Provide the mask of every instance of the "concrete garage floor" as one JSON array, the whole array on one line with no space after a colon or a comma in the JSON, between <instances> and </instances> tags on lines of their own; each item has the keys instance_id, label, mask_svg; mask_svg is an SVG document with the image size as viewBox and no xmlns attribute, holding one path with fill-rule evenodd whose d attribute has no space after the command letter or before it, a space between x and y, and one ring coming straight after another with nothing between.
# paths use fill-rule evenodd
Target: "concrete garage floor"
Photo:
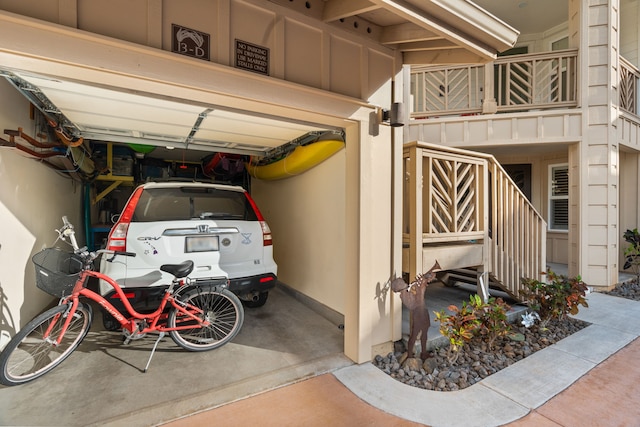
<instances>
[{"instance_id":1,"label":"concrete garage floor","mask_svg":"<svg viewBox=\"0 0 640 427\"><path fill-rule=\"evenodd\" d=\"M120 333L103 331L100 311L94 309L93 329L75 352L52 372L30 383L13 387L0 386L0 425L56 426L107 425L148 426L235 400L353 364L343 353L343 331L280 288L275 288L263 308L245 310L245 322L239 335L230 343L214 351L194 353L182 350L167 336L159 345L147 373L142 373L154 342L154 335L122 346Z\"/></svg>"}]
</instances>

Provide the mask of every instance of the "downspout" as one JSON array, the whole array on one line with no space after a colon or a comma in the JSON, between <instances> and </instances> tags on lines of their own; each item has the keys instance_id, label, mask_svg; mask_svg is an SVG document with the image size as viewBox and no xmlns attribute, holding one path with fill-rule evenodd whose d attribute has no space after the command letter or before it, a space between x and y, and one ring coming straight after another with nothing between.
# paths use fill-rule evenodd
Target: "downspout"
<instances>
[{"instance_id":1,"label":"downspout","mask_svg":"<svg viewBox=\"0 0 640 427\"><path fill-rule=\"evenodd\" d=\"M403 254L402 226L404 205L403 196L403 151L402 147L405 141L404 124L407 124L410 113L409 101L411 97L410 90L410 66L403 65L398 78L392 82L392 102L398 102L403 106L399 120L403 125L392 128L391 135L391 175L393 181L391 191L391 239L392 247L390 252L392 269L392 277L401 277L403 272L402 260ZM392 340L396 342L402 339L402 302L390 291L392 320Z\"/></svg>"}]
</instances>

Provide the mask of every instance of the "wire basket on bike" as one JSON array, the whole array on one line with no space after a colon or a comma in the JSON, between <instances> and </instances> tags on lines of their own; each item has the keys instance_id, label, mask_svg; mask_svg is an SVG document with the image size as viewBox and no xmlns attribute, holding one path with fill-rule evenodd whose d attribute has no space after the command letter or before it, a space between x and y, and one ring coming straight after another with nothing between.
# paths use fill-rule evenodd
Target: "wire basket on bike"
<instances>
[{"instance_id":1,"label":"wire basket on bike","mask_svg":"<svg viewBox=\"0 0 640 427\"><path fill-rule=\"evenodd\" d=\"M69 253L57 248L47 248L36 254L31 258L35 266L36 276L36 284L38 288L49 294L60 298L71 294L75 284L83 267L83 259L79 256L73 253Z\"/></svg>"}]
</instances>

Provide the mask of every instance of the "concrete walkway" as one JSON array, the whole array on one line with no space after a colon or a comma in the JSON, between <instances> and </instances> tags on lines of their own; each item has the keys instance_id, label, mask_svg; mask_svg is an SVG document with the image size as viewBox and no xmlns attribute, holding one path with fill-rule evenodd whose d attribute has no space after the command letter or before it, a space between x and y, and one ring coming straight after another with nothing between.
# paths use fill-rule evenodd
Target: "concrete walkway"
<instances>
[{"instance_id":1,"label":"concrete walkway","mask_svg":"<svg viewBox=\"0 0 640 427\"><path fill-rule=\"evenodd\" d=\"M582 308L577 318L593 324L554 345L530 356L466 389L453 392L428 391L408 386L394 380L369 363L341 368L333 372L184 418L166 424L174 427L215 425L312 426L401 426L422 425L455 427L512 425L517 426L640 426L640 406L636 403L640 390L640 370L636 369L640 354L640 303L595 292L588 296L589 308Z\"/></svg>"}]
</instances>

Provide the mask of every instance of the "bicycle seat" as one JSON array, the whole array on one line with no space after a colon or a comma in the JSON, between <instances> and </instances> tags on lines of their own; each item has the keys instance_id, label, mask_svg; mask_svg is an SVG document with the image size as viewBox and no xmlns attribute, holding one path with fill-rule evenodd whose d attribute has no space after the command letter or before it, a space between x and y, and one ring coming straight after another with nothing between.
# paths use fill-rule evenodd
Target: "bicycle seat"
<instances>
[{"instance_id":1,"label":"bicycle seat","mask_svg":"<svg viewBox=\"0 0 640 427\"><path fill-rule=\"evenodd\" d=\"M194 267L194 262L190 260L183 262L179 264L166 264L161 266L160 270L171 274L177 278L182 278L188 276L192 271Z\"/></svg>"}]
</instances>

